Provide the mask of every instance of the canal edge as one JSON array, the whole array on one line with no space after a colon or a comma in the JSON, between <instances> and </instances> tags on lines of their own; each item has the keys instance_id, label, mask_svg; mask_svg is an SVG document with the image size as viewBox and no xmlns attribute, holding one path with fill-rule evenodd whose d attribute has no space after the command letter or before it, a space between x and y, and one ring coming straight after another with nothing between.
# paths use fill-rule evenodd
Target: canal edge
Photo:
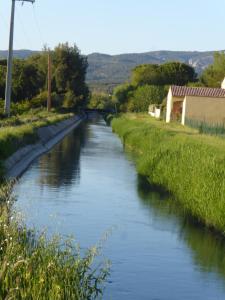
<instances>
[{"instance_id":1,"label":"canal edge","mask_svg":"<svg viewBox=\"0 0 225 300\"><path fill-rule=\"evenodd\" d=\"M4 176L6 180L11 180L16 178L22 175L36 158L47 152L51 149L73 130L79 126L87 117L83 115L80 115L60 122L56 124L39 128L37 132L38 133L39 141L34 144L28 145L19 149L13 154L4 162L5 172L5 176Z\"/></svg>"}]
</instances>

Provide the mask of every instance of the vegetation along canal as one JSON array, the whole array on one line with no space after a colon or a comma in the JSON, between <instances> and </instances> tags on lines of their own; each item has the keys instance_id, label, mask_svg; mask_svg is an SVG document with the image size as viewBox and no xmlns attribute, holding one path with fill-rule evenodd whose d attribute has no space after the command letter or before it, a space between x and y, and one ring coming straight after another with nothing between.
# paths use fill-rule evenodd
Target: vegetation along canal
<instances>
[{"instance_id":1,"label":"vegetation along canal","mask_svg":"<svg viewBox=\"0 0 225 300\"><path fill-rule=\"evenodd\" d=\"M159 300L202 299L206 300L219 299L225 299L225 244L220 237L217 237L206 229L202 228L181 213L166 196L159 193L148 187L142 179L136 173L135 166L130 154L124 152L122 144L118 137L111 132L111 128L106 126L102 119L95 119L86 122L68 136L51 151L37 160L33 164L21 178L16 188L18 199L16 206L24 215L28 226L42 230L46 228L50 234L57 233L65 236L74 235L82 248L90 247L102 238L105 232L111 231L103 248L103 255L112 261L111 274L105 290L104 299L150 299Z\"/></svg>"}]
</instances>

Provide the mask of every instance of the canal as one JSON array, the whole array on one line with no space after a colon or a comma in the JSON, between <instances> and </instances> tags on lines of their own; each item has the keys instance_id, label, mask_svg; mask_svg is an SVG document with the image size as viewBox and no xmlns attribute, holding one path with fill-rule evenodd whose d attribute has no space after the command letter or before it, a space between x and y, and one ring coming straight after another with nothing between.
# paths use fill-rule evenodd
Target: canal
<instances>
[{"instance_id":1,"label":"canal","mask_svg":"<svg viewBox=\"0 0 225 300\"><path fill-rule=\"evenodd\" d=\"M119 138L111 132L111 128L106 126L104 121L100 118L87 121L69 135L49 152L36 160L19 181L16 187L17 198L16 209L22 213L28 226L41 230L46 229L49 235L58 234L65 236L73 235L79 243L83 250L95 244L108 232L108 237L101 252L111 261L111 274L106 286L104 299L127 300L138 299L163 300L190 300L194 299L215 300L225 299L225 243L221 238L196 224L179 209L167 195L158 192L147 185L144 179L138 176L131 154L125 152Z\"/></svg>"}]
</instances>

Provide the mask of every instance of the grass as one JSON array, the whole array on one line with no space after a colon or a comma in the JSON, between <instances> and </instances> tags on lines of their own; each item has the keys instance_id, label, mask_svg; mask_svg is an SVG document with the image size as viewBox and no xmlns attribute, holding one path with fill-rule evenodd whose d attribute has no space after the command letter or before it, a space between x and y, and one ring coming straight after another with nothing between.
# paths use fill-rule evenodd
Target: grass
<instances>
[{"instance_id":1,"label":"grass","mask_svg":"<svg viewBox=\"0 0 225 300\"><path fill-rule=\"evenodd\" d=\"M199 134L195 129L175 124L169 124L153 119L146 115L142 114L127 114L113 120L112 123L113 130L121 137L125 145L136 153L137 161L137 169L140 174L147 177L151 183L164 188L172 194L182 205L182 207L201 222L225 234L225 140L217 137Z\"/></svg>"},{"instance_id":2,"label":"grass","mask_svg":"<svg viewBox=\"0 0 225 300\"><path fill-rule=\"evenodd\" d=\"M70 113L62 114L54 112L48 113L46 111L38 110L31 110L23 114L17 116L13 116L9 118L1 119L0 122L0 178L3 172L3 161L6 159L20 148L26 145L34 143L38 140L37 129L45 126L54 124L61 121L69 118L74 115Z\"/></svg>"},{"instance_id":3,"label":"grass","mask_svg":"<svg viewBox=\"0 0 225 300\"><path fill-rule=\"evenodd\" d=\"M219 124L213 123L215 124L210 124L206 122L194 120L187 120L186 123L189 127L196 128L198 129L199 133L203 134L207 134L214 135L223 136L225 133L225 124Z\"/></svg>"},{"instance_id":4,"label":"grass","mask_svg":"<svg viewBox=\"0 0 225 300\"><path fill-rule=\"evenodd\" d=\"M99 247L94 247L87 251L86 255L82 257L79 252L79 247L74 245L73 240L64 241L56 237L51 240L47 240L44 234L39 235L35 232L27 229L21 222L16 220L14 215L11 214L13 201L12 191L12 184L0 187L0 194L1 211L0 216L0 262L1 266L0 273L0 299L19 299L17 300L48 299L75 299L99 299L103 293L105 280L109 272L107 265L103 264L96 267L95 258L99 251Z\"/></svg>"}]
</instances>

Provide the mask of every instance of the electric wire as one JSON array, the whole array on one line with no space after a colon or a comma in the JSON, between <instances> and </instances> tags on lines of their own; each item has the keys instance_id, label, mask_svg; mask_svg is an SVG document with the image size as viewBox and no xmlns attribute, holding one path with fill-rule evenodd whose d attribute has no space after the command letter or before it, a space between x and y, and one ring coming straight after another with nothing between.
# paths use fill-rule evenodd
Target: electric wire
<instances>
[{"instance_id":1,"label":"electric wire","mask_svg":"<svg viewBox=\"0 0 225 300\"><path fill-rule=\"evenodd\" d=\"M39 35L40 41L42 42L42 46L44 47L48 44L45 42L45 39L43 37L42 31L41 31L37 16L36 12L35 5L33 5L33 10L32 8L33 14L33 15L37 31Z\"/></svg>"},{"instance_id":2,"label":"electric wire","mask_svg":"<svg viewBox=\"0 0 225 300\"><path fill-rule=\"evenodd\" d=\"M23 22L21 17L19 9L17 9L17 13L19 22L24 36L26 42L28 42L30 48L33 49L33 45L29 36L26 30Z\"/></svg>"}]
</instances>

